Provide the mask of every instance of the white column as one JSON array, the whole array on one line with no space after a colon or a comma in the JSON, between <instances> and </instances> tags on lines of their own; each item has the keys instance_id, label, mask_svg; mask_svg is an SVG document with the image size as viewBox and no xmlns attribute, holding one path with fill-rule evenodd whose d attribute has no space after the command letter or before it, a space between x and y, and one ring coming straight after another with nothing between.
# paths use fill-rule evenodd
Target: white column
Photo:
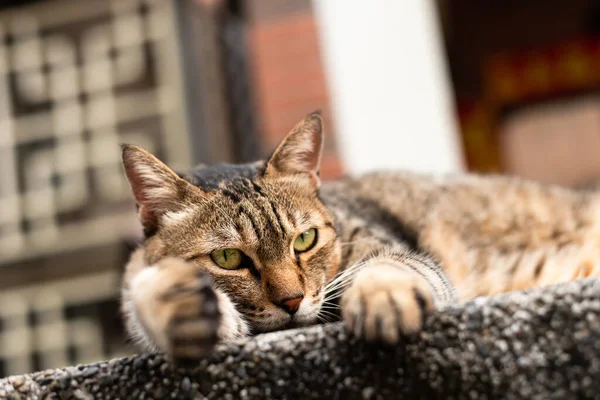
<instances>
[{"instance_id":1,"label":"white column","mask_svg":"<svg viewBox=\"0 0 600 400\"><path fill-rule=\"evenodd\" d=\"M343 161L351 174L376 169L409 169L414 171L438 173L455 172L464 169L452 96L446 68L440 29L434 5L430 0L313 0L336 132Z\"/></svg>"}]
</instances>

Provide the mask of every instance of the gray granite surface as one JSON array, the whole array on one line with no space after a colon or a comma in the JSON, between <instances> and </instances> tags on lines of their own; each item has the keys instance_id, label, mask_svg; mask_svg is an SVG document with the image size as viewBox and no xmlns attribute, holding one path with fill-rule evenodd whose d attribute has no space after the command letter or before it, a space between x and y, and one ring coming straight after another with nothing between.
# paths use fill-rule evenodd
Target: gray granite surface
<instances>
[{"instance_id":1,"label":"gray granite surface","mask_svg":"<svg viewBox=\"0 0 600 400\"><path fill-rule=\"evenodd\" d=\"M526 398L536 399L600 398L600 280L589 279L552 287L479 299L443 310L428 318L425 330L418 336L407 338L395 348L365 343L350 336L339 323L262 335L239 342L219 346L213 355L193 370L175 370L160 355L147 354L104 362L0 379L0 398L149 399L203 399L271 398L278 399L377 399L381 398L434 399Z\"/></svg>"}]
</instances>

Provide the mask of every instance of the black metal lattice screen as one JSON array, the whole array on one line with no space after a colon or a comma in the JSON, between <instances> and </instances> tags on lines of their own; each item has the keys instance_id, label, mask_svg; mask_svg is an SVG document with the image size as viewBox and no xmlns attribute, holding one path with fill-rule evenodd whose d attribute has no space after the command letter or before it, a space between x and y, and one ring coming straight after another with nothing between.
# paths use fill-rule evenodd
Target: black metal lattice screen
<instances>
[{"instance_id":1,"label":"black metal lattice screen","mask_svg":"<svg viewBox=\"0 0 600 400\"><path fill-rule=\"evenodd\" d=\"M0 375L22 373L30 370L94 360L122 354L127 351L119 334L118 293L122 255L104 257L101 253L121 252L123 241L138 236L139 228L129 187L121 168L119 144L125 142L141 145L176 167L187 167L192 159L188 149L189 135L185 122L179 47L174 9L178 2L166 0L53 0L0 10ZM22 276L21 283L11 286L8 282L17 282L16 276Z\"/></svg>"},{"instance_id":2,"label":"black metal lattice screen","mask_svg":"<svg viewBox=\"0 0 600 400\"><path fill-rule=\"evenodd\" d=\"M186 147L188 134L184 128L180 90L176 81L178 55L174 56L171 1L78 1L68 0L46 2L0 15L3 30L0 51L1 68L0 83L0 165L2 183L0 187L0 262L119 239L137 225L129 201L130 193L120 165L119 142L140 144L167 160L183 166L190 162Z\"/></svg>"}]
</instances>

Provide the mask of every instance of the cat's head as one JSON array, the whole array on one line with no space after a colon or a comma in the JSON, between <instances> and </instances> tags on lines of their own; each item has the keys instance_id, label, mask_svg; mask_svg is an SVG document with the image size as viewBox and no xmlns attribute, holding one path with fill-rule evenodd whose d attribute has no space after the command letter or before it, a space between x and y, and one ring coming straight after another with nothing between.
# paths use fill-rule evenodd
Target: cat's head
<instances>
[{"instance_id":1,"label":"cat's head","mask_svg":"<svg viewBox=\"0 0 600 400\"><path fill-rule=\"evenodd\" d=\"M318 197L320 181L319 170L323 139L323 123L319 113L312 113L296 125L267 160L245 165L222 165L199 167L180 177L146 150L126 144L123 148L123 163L139 208L139 215L147 237L145 243L147 262L151 264L166 256L176 256L189 261L213 277L217 287L229 295L256 331L266 331L314 323L322 305L326 280L334 275L340 263L340 249L334 226L333 216Z\"/></svg>"}]
</instances>

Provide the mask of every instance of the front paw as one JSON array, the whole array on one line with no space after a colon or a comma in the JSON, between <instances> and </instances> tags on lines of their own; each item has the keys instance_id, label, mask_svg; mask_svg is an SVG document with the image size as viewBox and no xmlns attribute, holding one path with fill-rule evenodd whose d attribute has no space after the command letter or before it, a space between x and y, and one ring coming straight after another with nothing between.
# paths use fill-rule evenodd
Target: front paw
<instances>
[{"instance_id":1,"label":"front paw","mask_svg":"<svg viewBox=\"0 0 600 400\"><path fill-rule=\"evenodd\" d=\"M387 262L373 261L373 264L367 265L357 274L353 282L341 299L342 316L346 326L358 336L371 340L381 340L390 344L396 344L400 336L419 332L423 326L425 316L434 309L433 291L427 281L415 272Z\"/></svg>"},{"instance_id":2,"label":"front paw","mask_svg":"<svg viewBox=\"0 0 600 400\"><path fill-rule=\"evenodd\" d=\"M136 309L146 330L149 330L155 344L176 364L186 366L196 365L198 361L207 356L218 340L218 334L222 319L217 294L212 287L212 279L207 275L200 273L190 264L178 259L163 259L154 267L149 267L135 279Z\"/></svg>"},{"instance_id":3,"label":"front paw","mask_svg":"<svg viewBox=\"0 0 600 400\"><path fill-rule=\"evenodd\" d=\"M218 305L218 299L215 292L212 288L212 279L207 275L197 274L192 281L181 285L177 284L161 295L160 301L165 303L172 310L166 322L167 354L176 364L184 366L192 366L209 354L218 340L218 332L222 317Z\"/></svg>"}]
</instances>

